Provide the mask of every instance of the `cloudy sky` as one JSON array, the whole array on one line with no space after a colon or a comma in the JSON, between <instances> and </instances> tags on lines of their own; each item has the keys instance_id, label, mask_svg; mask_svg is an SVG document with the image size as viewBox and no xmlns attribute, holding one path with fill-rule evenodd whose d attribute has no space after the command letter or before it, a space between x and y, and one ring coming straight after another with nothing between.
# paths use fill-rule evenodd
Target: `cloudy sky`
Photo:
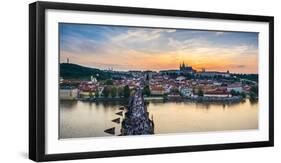
<instances>
[{"instance_id":1,"label":"cloudy sky","mask_svg":"<svg viewBox=\"0 0 281 163\"><path fill-rule=\"evenodd\" d=\"M232 72L247 73L258 73L258 33L234 32L201 31L197 30L179 29L143 28L116 26L90 25L76 24L61 24L59 25L60 35L60 62L66 62L68 57L72 63L103 69L113 68L115 70L157 70L178 69L180 63L184 62L189 65L198 70L204 68L207 70L224 71L228 70Z\"/></svg>"}]
</instances>

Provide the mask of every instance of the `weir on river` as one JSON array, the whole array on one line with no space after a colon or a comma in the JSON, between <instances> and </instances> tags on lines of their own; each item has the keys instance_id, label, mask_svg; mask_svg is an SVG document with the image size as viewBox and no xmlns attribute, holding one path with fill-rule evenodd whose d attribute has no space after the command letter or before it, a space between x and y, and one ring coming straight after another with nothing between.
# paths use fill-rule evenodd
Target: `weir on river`
<instances>
[{"instance_id":1,"label":"weir on river","mask_svg":"<svg viewBox=\"0 0 281 163\"><path fill-rule=\"evenodd\" d=\"M142 95L142 92L139 88L130 98L128 106L128 110L125 114L125 117L122 122L121 127L121 135L139 135L154 134L154 124L153 120L149 119L149 117L146 106L145 107L144 99Z\"/></svg>"}]
</instances>

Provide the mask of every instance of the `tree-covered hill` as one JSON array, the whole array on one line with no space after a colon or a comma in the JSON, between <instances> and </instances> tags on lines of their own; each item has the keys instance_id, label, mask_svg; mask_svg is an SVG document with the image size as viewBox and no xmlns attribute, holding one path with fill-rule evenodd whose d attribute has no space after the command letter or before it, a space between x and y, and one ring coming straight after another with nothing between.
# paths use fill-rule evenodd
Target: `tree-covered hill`
<instances>
[{"instance_id":1,"label":"tree-covered hill","mask_svg":"<svg viewBox=\"0 0 281 163\"><path fill-rule=\"evenodd\" d=\"M101 80L109 79L111 76L109 72L106 72L102 70L94 68L85 67L80 65L69 63L61 63L60 66L60 77L64 78L65 79L85 79L89 80L92 75L98 79Z\"/></svg>"}]
</instances>

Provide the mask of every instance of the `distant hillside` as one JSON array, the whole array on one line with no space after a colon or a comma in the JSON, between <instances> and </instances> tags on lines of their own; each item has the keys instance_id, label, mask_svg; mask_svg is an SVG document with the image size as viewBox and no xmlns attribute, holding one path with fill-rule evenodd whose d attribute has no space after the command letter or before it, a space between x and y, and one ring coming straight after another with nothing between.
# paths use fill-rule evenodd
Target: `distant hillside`
<instances>
[{"instance_id":1,"label":"distant hillside","mask_svg":"<svg viewBox=\"0 0 281 163\"><path fill-rule=\"evenodd\" d=\"M91 75L95 76L96 78L101 80L108 79L111 77L110 73L94 68L85 67L80 65L68 63L61 63L60 66L60 76L65 79L87 79L89 80Z\"/></svg>"}]
</instances>

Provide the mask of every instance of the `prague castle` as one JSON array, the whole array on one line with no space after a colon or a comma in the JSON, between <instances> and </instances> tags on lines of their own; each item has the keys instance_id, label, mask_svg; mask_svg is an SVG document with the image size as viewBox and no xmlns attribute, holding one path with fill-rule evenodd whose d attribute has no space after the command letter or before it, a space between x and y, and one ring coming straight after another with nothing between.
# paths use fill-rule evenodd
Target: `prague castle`
<instances>
[{"instance_id":1,"label":"prague castle","mask_svg":"<svg viewBox=\"0 0 281 163\"><path fill-rule=\"evenodd\" d=\"M194 71L192 67L187 65L185 65L184 61L182 65L181 63L179 68L180 72L184 74L189 73L193 73Z\"/></svg>"}]
</instances>

